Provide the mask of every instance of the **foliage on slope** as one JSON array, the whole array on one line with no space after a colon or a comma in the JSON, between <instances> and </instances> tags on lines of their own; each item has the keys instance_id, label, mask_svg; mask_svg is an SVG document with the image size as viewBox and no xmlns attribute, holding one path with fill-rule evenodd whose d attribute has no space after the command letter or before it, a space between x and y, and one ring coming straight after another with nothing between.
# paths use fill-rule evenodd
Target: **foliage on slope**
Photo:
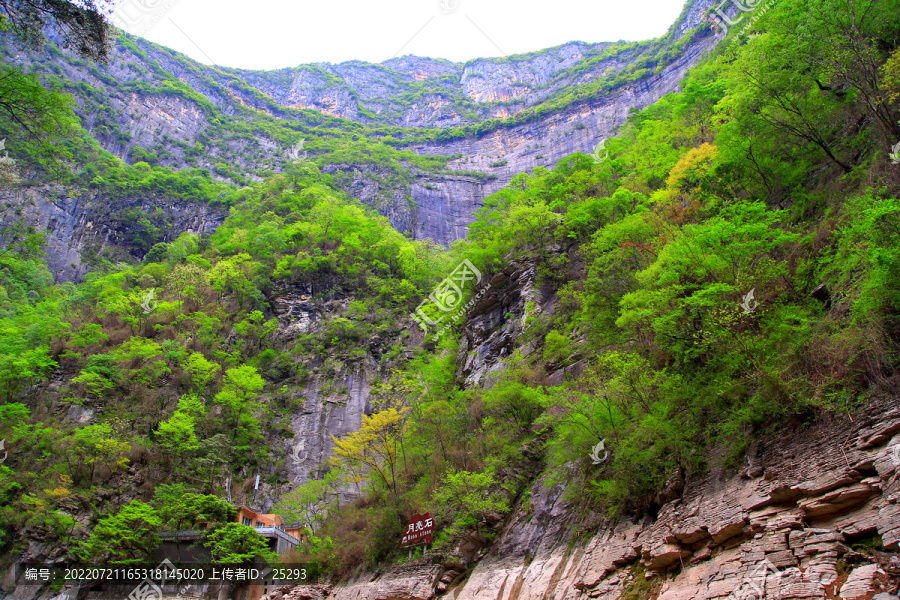
<instances>
[{"instance_id":1,"label":"foliage on slope","mask_svg":"<svg viewBox=\"0 0 900 600\"><path fill-rule=\"evenodd\" d=\"M31 532L72 548L89 533L65 515L88 510L98 527L114 516L89 507L110 494L148 499L160 485L179 483L198 493L220 492L226 474L249 478L260 468L270 485L284 484L283 457L273 454L292 434L288 417L301 401L295 391L316 370L328 375L329 361L372 361L366 342L378 335L389 344L375 358L389 365L404 349L398 316L407 314L442 263L439 252L429 244L407 240L387 223L333 188L312 163L297 163L285 174L238 192L232 214L211 238L184 233L176 242L153 245L141 265L116 264L87 275L81 284L54 285L38 251L41 235L22 231L1 256L0 385L3 398L0 434L16 458L0 467L2 546L13 553ZM274 288L299 282L314 282L314 300L352 299L346 310L327 313L316 332L281 341L272 336L280 326L267 307ZM72 407L98 412L95 424L82 426L50 413ZM123 506L159 529L154 511L167 510L162 500L153 506ZM117 551L107 542L85 542L88 554L98 558ZM61 394L60 403L42 402L49 383ZM142 473L141 484L134 480L135 467ZM126 552L123 560L140 559Z\"/></svg>"},{"instance_id":2,"label":"foliage on slope","mask_svg":"<svg viewBox=\"0 0 900 600\"><path fill-rule=\"evenodd\" d=\"M634 115L601 162L577 153L556 167L518 176L485 205L467 240L456 243L450 255L408 240L334 190L311 160L244 190L225 193L233 215L209 241L186 235L173 244L153 246L143 266L114 266L76 286L52 286L28 235L3 255L3 424L0 433L17 446L15 469L0 465L0 513L10 531L41 528L62 540L86 537L66 515L113 485L127 487L126 464L139 464L149 489L182 483L213 492L226 467L250 469L269 455L261 439L288 433L274 412L292 410L291 395L280 390L302 382L309 357L330 353L362 359L364 341L381 331L402 339L401 318L463 256L489 274L516 260L537 263L542 284L561 300L550 316L529 315L521 340L540 351L510 356L504 371L486 389L464 389L457 383L457 347L454 339L432 340L407 364L382 362L383 378L371 390L378 410L357 433L338 440L328 476L285 495L276 509L314 530L302 553L337 571L398 558L396 545L408 516L428 509L439 516L438 549L473 535L488 543L496 533L493 525L516 501L528 512L528 484L542 467L591 510L653 512L664 499L656 496L667 480L702 472L715 448L730 447L732 466L751 440L772 428L809 425L835 412L852 410L875 394L896 393L900 296L900 173L887 154L899 138L898 2L784 0L760 19L753 35L732 35L706 63L690 72L681 91ZM355 298L345 315L333 317L319 333L266 349L276 325L263 303L277 281L321 281L330 294ZM35 400L52 368L70 371L70 403L105 406L96 425L64 425ZM334 485L357 485L362 498L346 507L334 506ZM551 386L549 373L579 362L585 370L579 378ZM139 303L150 288L159 290L159 307L147 318ZM601 439L611 455L602 465L593 465L587 453ZM126 512L158 519L163 505L130 506ZM347 151L363 153L368 142L359 139ZM14 549L17 538L7 533L5 548Z\"/></svg>"},{"instance_id":3,"label":"foliage on slope","mask_svg":"<svg viewBox=\"0 0 900 600\"><path fill-rule=\"evenodd\" d=\"M651 513L672 496L656 495L670 484L710 468L735 468L752 441L781 428L806 427L837 412L853 411L875 395L897 394L900 293L900 172L887 155L899 140L897 2L814 3L798 0L780 3L759 21L753 34L733 34L707 62L690 72L681 89L632 117L617 139L608 140L606 160L575 154L555 167L520 175L485 203L467 237L452 249L490 274L517 260L537 263L542 288L554 290L560 301L551 316L528 315L520 344L536 343L540 351L512 356L500 378L485 389L461 390L455 380L457 347L448 339L407 369L415 385L400 442L407 452L399 461L399 482L370 479L373 492L366 500L339 510L319 528L339 549L319 554L344 568L365 559L371 566L396 552L392 546L406 515L431 509L444 529L436 545L444 550L473 531L488 543L494 534L490 524L515 500L528 512L529 449L545 443L547 481L566 483L569 496L594 511ZM549 373L580 363L583 375L560 385L549 385ZM588 455L601 439L610 455L597 466ZM497 505L481 505L475 476L482 476L482 492Z\"/></svg>"},{"instance_id":4,"label":"foliage on slope","mask_svg":"<svg viewBox=\"0 0 900 600\"><path fill-rule=\"evenodd\" d=\"M574 155L552 172L540 169L517 179L488 201L468 239L455 249L484 265L502 265L512 257L529 257L538 263L545 283L558 291L562 307L550 319L534 319L525 337L544 341L544 367L558 368L584 359L589 367L579 380L548 390L541 422L554 429L548 457L553 467L577 461L584 467L575 488L585 487L601 503L612 507L652 505L652 495L676 469L688 473L703 469L708 447L722 443L737 459L761 427L793 421L806 424L830 412L853 410L871 394L895 392L898 351L898 225L900 174L887 156L899 137L897 97L897 3L814 4L798 1L778 5L750 38L730 39L714 58L688 75L682 89L633 117L617 139L608 141L609 158L598 165L589 157ZM590 447L605 438L614 455L610 464L598 470L585 460Z\"/></svg>"}]
</instances>

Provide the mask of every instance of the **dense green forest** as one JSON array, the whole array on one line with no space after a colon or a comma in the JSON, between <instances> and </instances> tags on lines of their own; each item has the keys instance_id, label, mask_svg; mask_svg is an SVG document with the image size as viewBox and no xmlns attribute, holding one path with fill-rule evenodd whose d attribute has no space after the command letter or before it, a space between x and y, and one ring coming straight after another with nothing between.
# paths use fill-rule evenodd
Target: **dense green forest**
<instances>
[{"instance_id":1,"label":"dense green forest","mask_svg":"<svg viewBox=\"0 0 900 600\"><path fill-rule=\"evenodd\" d=\"M140 561L160 544L159 529L214 521L208 544L223 563L267 553L231 520L222 485L230 472L249 477L261 469L271 485L284 484L283 451L300 388L310 377L374 358L381 375L370 391L377 409L356 432L335 440L335 450L316 478L281 497L273 510L308 528L311 535L295 554L334 574L406 558L396 545L411 514L432 511L441 527L434 548L445 549L472 533L489 542L497 531L485 523L529 502L528 485L541 472L587 510L613 515L654 513L668 478L739 466L751 441L774 431L808 427L831 414L851 413L876 397L900 392L900 158L900 3L896 0L781 0L749 29L732 33L682 81L681 90L632 115L617 137L607 140L605 160L579 153L520 176L487 200L466 238L447 248L401 235L385 219L344 193L313 159L296 161L283 172L240 187L212 180L207 172L123 163L102 149L81 127L64 90L12 66L2 66L0 137L31 141L15 148L16 164L5 171L6 188L52 180L111 193L148 193L231 208L226 222L211 236L184 234L169 244L146 237L143 261L101 265L79 283L55 285L42 254L45 233L8 221L0 229L0 434L10 458L0 465L0 562L12 560L36 535L87 561ZM512 264L534 264L541 288L559 297L555 312L512 315L501 326L523 325L517 350L488 386L466 389L457 378L459 334L421 337L409 314L463 258L489 277ZM327 313L314 332L283 341L267 298L279 285L313 281L320 301L346 300L346 309ZM41 395L53 380L69 405L98 409L98 419L86 427L65 421ZM361 138L344 151L393 162L399 150ZM552 385L550 373L578 364L582 375ZM588 453L603 439L610 459L597 468ZM340 490L357 489L358 500L338 506Z\"/></svg>"}]
</instances>

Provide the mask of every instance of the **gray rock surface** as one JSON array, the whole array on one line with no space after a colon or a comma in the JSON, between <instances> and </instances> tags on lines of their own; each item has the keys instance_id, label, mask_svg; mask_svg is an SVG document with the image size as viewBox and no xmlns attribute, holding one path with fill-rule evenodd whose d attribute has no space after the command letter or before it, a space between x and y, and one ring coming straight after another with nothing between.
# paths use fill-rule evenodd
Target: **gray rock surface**
<instances>
[{"instance_id":1,"label":"gray rock surface","mask_svg":"<svg viewBox=\"0 0 900 600\"><path fill-rule=\"evenodd\" d=\"M839 417L787 436L776 434L761 442L747 467L736 472L714 467L705 477L672 476L671 493L658 496L663 504L655 517L608 519L602 514L583 514L563 493L562 485L546 485L543 476L532 483L528 505L519 504L504 522L499 538L488 547L462 544L448 557L426 556L422 561L439 560L448 569L472 569L461 583L434 578L431 570L391 570L384 574L361 573L333 588L331 600L446 597L456 600L619 599L632 593L642 578L648 578L655 600L707 600L747 598L848 599L895 593L900 585L900 556L880 553L866 554L850 550L852 542L876 536L890 554L900 549L900 461L896 457L900 441L900 406L895 398L883 398L852 418ZM544 296L534 285L534 267L527 261L514 261L490 278L491 289L468 311L461 341L458 379L465 387L488 384L521 332L527 304L532 311L551 311L556 298ZM415 596L402 595L415 588Z\"/></svg>"},{"instance_id":2,"label":"gray rock surface","mask_svg":"<svg viewBox=\"0 0 900 600\"><path fill-rule=\"evenodd\" d=\"M136 229L133 224L126 224L116 218L121 211L135 209L148 216L159 230L153 242L171 242L184 232L196 234L212 233L224 220L226 212L203 204L178 202L163 198L123 197L115 198L58 186L47 185L19 190L0 189L0 222L9 223L21 220L26 224L48 233L46 249L48 267L57 283L80 280L91 268L91 260L102 255L113 262L124 259L141 260L144 254L132 239Z\"/></svg>"},{"instance_id":3,"label":"gray rock surface","mask_svg":"<svg viewBox=\"0 0 900 600\"><path fill-rule=\"evenodd\" d=\"M628 74L639 59L650 59L655 50L650 44L609 53L610 44L574 42L511 59L478 59L462 64L407 55L376 65L353 61L336 65L318 64L267 72L207 67L140 39L115 47L108 65L97 67L75 61L53 60L54 70L69 82L83 125L106 150L128 162L138 162L149 151L157 164L181 169L192 167L208 170L212 178L223 179L242 173L235 181L260 180L267 171L280 172L291 159L283 141L275 140L255 124L256 109L299 131L322 124L321 117L286 109L305 108L350 121L332 125L346 128L356 122L387 126L442 128L480 124L488 119L509 119L528 109L564 96L573 86ZM644 75L633 81L496 130L451 141L398 145L417 154L457 156L442 173L421 172L411 165L401 180L368 164L324 164L346 191L386 216L397 230L444 244L463 238L484 198L506 185L515 174L550 165L577 151L589 152L602 140L615 133L633 109L644 108L675 89L688 69L715 45L718 38L705 28L698 32L674 61L656 68L655 58ZM701 24L712 0L692 0L674 31L671 43ZM11 43L6 59L46 71L47 58ZM245 135L224 134L209 108L213 106L222 117L246 121L252 133ZM78 265L77 252L66 254L67 246L59 249L59 260ZM170 87L175 79L191 88L191 94L174 93ZM63 277L80 277L83 272L77 265ZM467 176L464 171L484 173L484 177ZM161 73L172 79L163 85Z\"/></svg>"},{"instance_id":4,"label":"gray rock surface","mask_svg":"<svg viewBox=\"0 0 900 600\"><path fill-rule=\"evenodd\" d=\"M656 588L658 600L707 600L743 598L851 599L890 598L900 583L900 567L886 558L851 552L847 536L880 535L888 548L887 537L898 525L896 516L885 517L884 508L896 506L900 464L885 460L897 438L872 446L866 428L900 424L900 408L888 400L850 421L842 420L789 438L773 439L759 463L779 474L749 480L739 474L712 473L704 479L690 482L682 497L667 503L655 518L608 520L599 515L578 518L561 494L561 488L538 481L532 487L529 513L519 506L508 519L502 533L463 584L447 591L446 597L456 600L620 599L634 583L639 562ZM330 598L336 600L413 597L429 600L443 583L435 579L436 570L364 575L335 587ZM430 588L433 594L388 595L392 591ZM840 563L853 565L848 573ZM583 537L584 530L596 532Z\"/></svg>"}]
</instances>

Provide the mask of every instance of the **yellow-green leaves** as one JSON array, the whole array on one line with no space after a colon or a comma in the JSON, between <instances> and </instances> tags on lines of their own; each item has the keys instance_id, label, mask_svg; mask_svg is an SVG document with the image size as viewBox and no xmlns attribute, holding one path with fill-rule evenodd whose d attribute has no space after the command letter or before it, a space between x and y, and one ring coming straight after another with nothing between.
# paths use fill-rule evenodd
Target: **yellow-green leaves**
<instances>
[{"instance_id":1,"label":"yellow-green leaves","mask_svg":"<svg viewBox=\"0 0 900 600\"><path fill-rule=\"evenodd\" d=\"M371 415L363 415L360 429L339 439L332 436L334 444L334 453L331 460L334 465L347 471L346 480L357 482L371 478L373 472L395 496L398 493L396 471L399 450L403 434L404 418L407 407L393 406Z\"/></svg>"}]
</instances>

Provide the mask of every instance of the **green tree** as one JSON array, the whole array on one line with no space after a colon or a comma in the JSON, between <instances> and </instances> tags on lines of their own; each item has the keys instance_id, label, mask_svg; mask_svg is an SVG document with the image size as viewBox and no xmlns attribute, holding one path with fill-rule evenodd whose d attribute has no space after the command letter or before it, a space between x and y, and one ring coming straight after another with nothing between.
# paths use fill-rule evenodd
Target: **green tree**
<instances>
[{"instance_id":1,"label":"green tree","mask_svg":"<svg viewBox=\"0 0 900 600\"><path fill-rule=\"evenodd\" d=\"M205 542L210 551L214 564L247 564L260 561L273 562L277 560L277 555L269 549L266 539L259 535L254 528L238 523L230 523L209 531Z\"/></svg>"},{"instance_id":2,"label":"green tree","mask_svg":"<svg viewBox=\"0 0 900 600\"><path fill-rule=\"evenodd\" d=\"M300 485L293 491L283 495L273 509L276 513L281 515L289 523L298 523L313 531L323 519L329 482L321 479L314 479Z\"/></svg>"},{"instance_id":3,"label":"green tree","mask_svg":"<svg viewBox=\"0 0 900 600\"><path fill-rule=\"evenodd\" d=\"M201 353L193 352L188 358L183 367L190 376L195 389L196 393L202 394L207 385L213 380L221 369L219 364L209 361Z\"/></svg>"},{"instance_id":4,"label":"green tree","mask_svg":"<svg viewBox=\"0 0 900 600\"><path fill-rule=\"evenodd\" d=\"M63 36L63 47L72 49L85 58L105 62L112 42L111 28L103 14L112 8L111 3L104 0L84 0L78 4L62 0L0 0L4 15L4 25L12 29L23 41L36 48L43 44L45 38L43 32L47 25L52 24Z\"/></svg>"},{"instance_id":5,"label":"green tree","mask_svg":"<svg viewBox=\"0 0 900 600\"><path fill-rule=\"evenodd\" d=\"M215 402L223 407L224 416L232 432L232 442L240 438L243 442L259 438L260 434L258 420L252 415L259 407L258 403L254 400L258 392L263 389L265 382L254 367L248 365L227 369L223 381L223 388L215 397Z\"/></svg>"},{"instance_id":6,"label":"green tree","mask_svg":"<svg viewBox=\"0 0 900 600\"><path fill-rule=\"evenodd\" d=\"M172 497L164 492L160 497L159 514L163 524L170 529L177 530L191 529L203 527L219 527L234 520L236 512L235 508L228 502L215 496L192 493L185 493L177 497Z\"/></svg>"},{"instance_id":7,"label":"green tree","mask_svg":"<svg viewBox=\"0 0 900 600\"><path fill-rule=\"evenodd\" d=\"M542 409L542 404L545 394L542 388L535 388L521 382L513 380L504 380L497 383L483 394L483 401L486 412L506 420L511 420L518 431L526 430L539 415Z\"/></svg>"},{"instance_id":8,"label":"green tree","mask_svg":"<svg viewBox=\"0 0 900 600\"><path fill-rule=\"evenodd\" d=\"M258 264L251 260L250 255L242 253L219 261L209 273L209 279L213 289L225 297L233 298L237 301L238 309L242 310L261 301L261 292L254 284L251 277Z\"/></svg>"},{"instance_id":9,"label":"green tree","mask_svg":"<svg viewBox=\"0 0 900 600\"><path fill-rule=\"evenodd\" d=\"M185 454L199 449L199 442L195 430L195 420L193 416L181 410L176 410L169 419L160 423L157 433L157 439L160 446L175 455L180 463Z\"/></svg>"},{"instance_id":10,"label":"green tree","mask_svg":"<svg viewBox=\"0 0 900 600\"><path fill-rule=\"evenodd\" d=\"M571 353L572 349L569 341L566 336L555 330L551 330L545 337L544 342L544 358L545 362L558 363L566 359Z\"/></svg>"},{"instance_id":11,"label":"green tree","mask_svg":"<svg viewBox=\"0 0 900 600\"><path fill-rule=\"evenodd\" d=\"M390 407L372 415L363 415L360 429L356 432L349 434L342 439L332 437L335 446L333 455L331 459L332 463L339 467L343 464L351 468L353 472L360 473L357 467L376 475L393 494L396 499L398 494L396 469L399 457L399 449L403 433L404 415L407 409L403 407ZM366 478L371 475L361 475Z\"/></svg>"},{"instance_id":12,"label":"green tree","mask_svg":"<svg viewBox=\"0 0 900 600\"><path fill-rule=\"evenodd\" d=\"M80 547L77 552L83 559L94 562L116 564L139 563L149 561L161 542L159 532L162 522L153 507L137 500L133 500L121 508L116 515L101 519L89 537Z\"/></svg>"},{"instance_id":13,"label":"green tree","mask_svg":"<svg viewBox=\"0 0 900 600\"><path fill-rule=\"evenodd\" d=\"M27 384L42 376L57 364L49 355L49 347L26 348L19 334L18 340L6 339L0 331L0 387L3 391L8 402Z\"/></svg>"},{"instance_id":14,"label":"green tree","mask_svg":"<svg viewBox=\"0 0 900 600\"><path fill-rule=\"evenodd\" d=\"M196 457L191 460L187 466L191 476L195 476L196 480L205 483L207 490L211 490L222 483L225 475L228 462L227 458L234 452L225 435L218 433L209 438L201 439L196 453Z\"/></svg>"},{"instance_id":15,"label":"green tree","mask_svg":"<svg viewBox=\"0 0 900 600\"><path fill-rule=\"evenodd\" d=\"M509 509L508 503L499 489L501 487L494 477L493 471L472 472L451 470L447 472L435 497L435 501L449 508L455 518L451 533L458 533L464 528L473 527L480 532L480 523L487 512L506 513Z\"/></svg>"},{"instance_id":16,"label":"green tree","mask_svg":"<svg viewBox=\"0 0 900 600\"><path fill-rule=\"evenodd\" d=\"M88 481L93 481L97 465L104 465L111 475L118 469L128 464L129 460L126 455L130 448L130 444L120 438L117 433L109 423L101 423L86 426L76 431L72 437L75 452L81 457L81 463L90 467Z\"/></svg>"},{"instance_id":17,"label":"green tree","mask_svg":"<svg viewBox=\"0 0 900 600\"><path fill-rule=\"evenodd\" d=\"M244 354L249 355L259 350L265 342L266 338L279 327L277 318L273 318L263 322L264 317L261 311L256 310L251 312L245 320L235 323L234 329L237 334L245 338L245 343Z\"/></svg>"},{"instance_id":18,"label":"green tree","mask_svg":"<svg viewBox=\"0 0 900 600\"><path fill-rule=\"evenodd\" d=\"M0 136L11 141L9 148L22 166L36 166L53 171L58 176L68 171L65 161L73 158L65 143L75 137L76 125L74 118L72 100L55 87L47 88L41 83L36 74L26 73L21 68L0 64ZM6 187L19 182L21 168L7 162L0 172L0 187Z\"/></svg>"},{"instance_id":19,"label":"green tree","mask_svg":"<svg viewBox=\"0 0 900 600\"><path fill-rule=\"evenodd\" d=\"M98 346L109 339L109 335L103 332L103 328L100 324L92 323L87 323L82 326L80 330L72 334L71 342L71 346L76 348L83 349L89 348L96 345Z\"/></svg>"}]
</instances>

